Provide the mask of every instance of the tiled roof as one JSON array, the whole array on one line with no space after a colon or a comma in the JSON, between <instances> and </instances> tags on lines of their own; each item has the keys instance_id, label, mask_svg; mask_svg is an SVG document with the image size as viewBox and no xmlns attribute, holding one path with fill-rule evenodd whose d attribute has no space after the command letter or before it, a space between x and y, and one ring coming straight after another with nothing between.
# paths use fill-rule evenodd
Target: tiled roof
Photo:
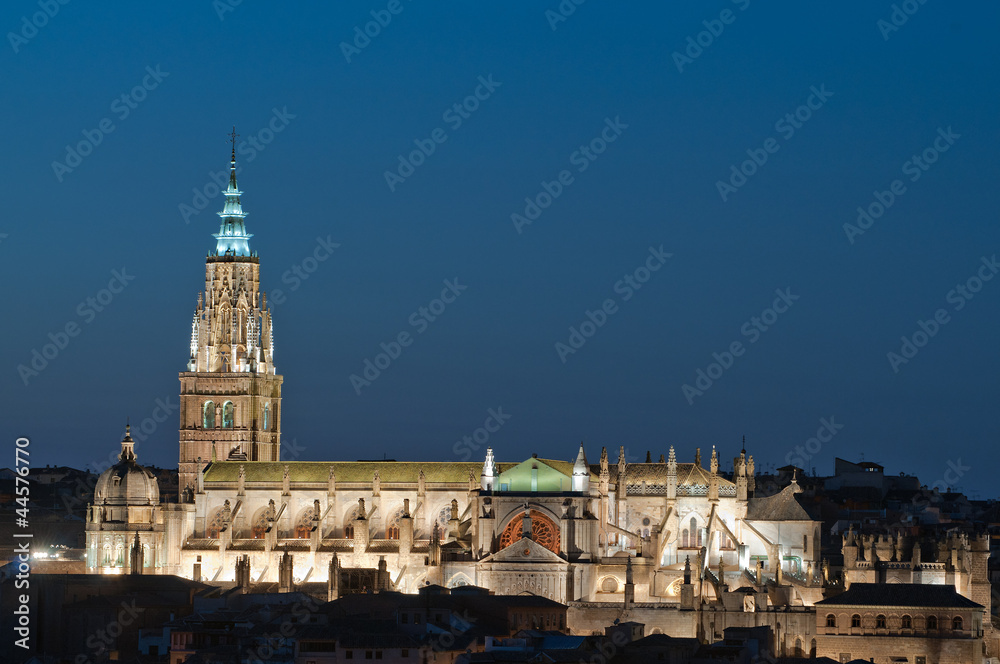
<instances>
[{"instance_id":1,"label":"tiled roof","mask_svg":"<svg viewBox=\"0 0 1000 664\"><path fill-rule=\"evenodd\" d=\"M665 484L667 477L667 463L629 463L625 469L626 481L638 483L644 481L650 483ZM710 471L694 463L677 463L677 486L709 485ZM720 487L731 486L735 487L734 483L720 476L718 479ZM617 466L611 465L609 469L612 481L617 482Z\"/></svg>"},{"instance_id":2,"label":"tiled roof","mask_svg":"<svg viewBox=\"0 0 1000 664\"><path fill-rule=\"evenodd\" d=\"M417 483L422 469L427 483L467 483L471 472L478 486L483 467L483 462L363 461L354 462L334 461L245 462L241 461L215 461L206 468L204 482L238 482L240 465L244 467L246 482L282 482L285 466L289 466L289 478L291 482L327 483L332 465L337 484L354 482L371 483L376 469L382 483ZM573 462L539 458L537 460L568 476L573 476ZM496 463L498 473L511 469L520 463ZM592 472L592 479L596 481L597 477Z\"/></svg>"},{"instance_id":3,"label":"tiled roof","mask_svg":"<svg viewBox=\"0 0 1000 664\"><path fill-rule=\"evenodd\" d=\"M814 519L798 501L797 496L803 490L794 482L785 487L781 492L771 496L754 498L749 501L746 520L754 521L810 521Z\"/></svg>"},{"instance_id":4,"label":"tiled roof","mask_svg":"<svg viewBox=\"0 0 1000 664\"><path fill-rule=\"evenodd\" d=\"M416 483L422 469L427 483L467 483L471 471L478 484L482 470L483 462L399 462L395 461L355 462L315 462L307 461L251 462L223 461L210 464L205 473L205 482L238 482L240 465L244 466L246 482L282 482L285 466L289 466L289 477L292 482L327 483L332 465L337 483L354 482L370 483L377 469L382 483L404 482ZM514 464L502 464L508 468Z\"/></svg>"},{"instance_id":5,"label":"tiled roof","mask_svg":"<svg viewBox=\"0 0 1000 664\"><path fill-rule=\"evenodd\" d=\"M953 586L946 585L853 583L849 589L838 595L819 601L816 605L833 606L885 606L983 609L982 605L978 604L956 592Z\"/></svg>"}]
</instances>

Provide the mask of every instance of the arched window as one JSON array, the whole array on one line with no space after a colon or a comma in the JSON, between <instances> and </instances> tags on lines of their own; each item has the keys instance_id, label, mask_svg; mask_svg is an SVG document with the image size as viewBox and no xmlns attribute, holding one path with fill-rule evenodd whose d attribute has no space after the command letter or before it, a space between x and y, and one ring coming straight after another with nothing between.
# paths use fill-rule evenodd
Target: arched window
<instances>
[{"instance_id":1,"label":"arched window","mask_svg":"<svg viewBox=\"0 0 1000 664\"><path fill-rule=\"evenodd\" d=\"M231 401L227 401L223 406L222 421L222 428L234 428L234 406Z\"/></svg>"},{"instance_id":2,"label":"arched window","mask_svg":"<svg viewBox=\"0 0 1000 664\"><path fill-rule=\"evenodd\" d=\"M861 618L859 614L854 614L851 618L851 628L861 628Z\"/></svg>"},{"instance_id":3,"label":"arched window","mask_svg":"<svg viewBox=\"0 0 1000 664\"><path fill-rule=\"evenodd\" d=\"M689 532L686 528L682 530L681 548L689 548Z\"/></svg>"},{"instance_id":4,"label":"arched window","mask_svg":"<svg viewBox=\"0 0 1000 664\"><path fill-rule=\"evenodd\" d=\"M901 617L901 629L912 629L912 619L910 615L906 614Z\"/></svg>"},{"instance_id":5,"label":"arched window","mask_svg":"<svg viewBox=\"0 0 1000 664\"><path fill-rule=\"evenodd\" d=\"M264 431L270 431L270 413L269 404L265 404L263 412L263 427L262 427Z\"/></svg>"},{"instance_id":6,"label":"arched window","mask_svg":"<svg viewBox=\"0 0 1000 664\"><path fill-rule=\"evenodd\" d=\"M885 629L887 626L886 616L882 614L878 614L876 618L876 629Z\"/></svg>"},{"instance_id":7,"label":"arched window","mask_svg":"<svg viewBox=\"0 0 1000 664\"><path fill-rule=\"evenodd\" d=\"M836 616L833 614L828 614L826 617L826 626L835 628L837 626L836 621Z\"/></svg>"},{"instance_id":8,"label":"arched window","mask_svg":"<svg viewBox=\"0 0 1000 664\"><path fill-rule=\"evenodd\" d=\"M264 539L268 526L268 510L264 509L252 527L251 534L252 539Z\"/></svg>"},{"instance_id":9,"label":"arched window","mask_svg":"<svg viewBox=\"0 0 1000 664\"><path fill-rule=\"evenodd\" d=\"M206 401L203 407L203 428L208 429L215 429L215 417L216 413L214 401Z\"/></svg>"},{"instance_id":10,"label":"arched window","mask_svg":"<svg viewBox=\"0 0 1000 664\"><path fill-rule=\"evenodd\" d=\"M354 539L354 530L353 521L357 518L358 508L354 507L346 517L344 523L344 539Z\"/></svg>"},{"instance_id":11,"label":"arched window","mask_svg":"<svg viewBox=\"0 0 1000 664\"><path fill-rule=\"evenodd\" d=\"M314 509L310 507L303 511L296 526L295 525L294 537L298 539L307 539L311 536L313 524L314 513Z\"/></svg>"},{"instance_id":12,"label":"arched window","mask_svg":"<svg viewBox=\"0 0 1000 664\"><path fill-rule=\"evenodd\" d=\"M224 508L220 507L215 511L206 528L206 537L212 539L217 539L222 531L223 525L223 520Z\"/></svg>"},{"instance_id":13,"label":"arched window","mask_svg":"<svg viewBox=\"0 0 1000 664\"><path fill-rule=\"evenodd\" d=\"M386 527L386 539L399 539L400 535L400 522L404 515L404 511L402 507L399 507L388 520Z\"/></svg>"},{"instance_id":14,"label":"arched window","mask_svg":"<svg viewBox=\"0 0 1000 664\"><path fill-rule=\"evenodd\" d=\"M936 630L938 627L938 621L936 616L932 615L927 617L927 630Z\"/></svg>"},{"instance_id":15,"label":"arched window","mask_svg":"<svg viewBox=\"0 0 1000 664\"><path fill-rule=\"evenodd\" d=\"M963 628L963 619L959 616L955 616L952 621L952 629L960 632Z\"/></svg>"}]
</instances>

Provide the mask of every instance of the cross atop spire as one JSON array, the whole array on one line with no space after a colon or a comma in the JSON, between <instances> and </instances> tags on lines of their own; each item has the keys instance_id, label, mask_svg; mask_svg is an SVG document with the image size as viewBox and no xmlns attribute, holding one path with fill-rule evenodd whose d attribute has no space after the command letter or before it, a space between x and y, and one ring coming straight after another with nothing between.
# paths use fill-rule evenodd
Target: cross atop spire
<instances>
[{"instance_id":1,"label":"cross atop spire","mask_svg":"<svg viewBox=\"0 0 1000 664\"><path fill-rule=\"evenodd\" d=\"M230 140L232 145L232 152L231 161L235 164L235 148L236 140L239 136L235 131L235 126L233 126L232 132L230 136Z\"/></svg>"}]
</instances>

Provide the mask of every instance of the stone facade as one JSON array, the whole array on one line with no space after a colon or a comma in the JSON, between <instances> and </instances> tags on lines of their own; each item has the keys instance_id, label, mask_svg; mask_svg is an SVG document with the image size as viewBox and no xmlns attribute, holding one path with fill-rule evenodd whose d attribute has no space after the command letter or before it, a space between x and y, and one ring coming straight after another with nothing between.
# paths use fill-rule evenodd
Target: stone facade
<instances>
[{"instance_id":1,"label":"stone facade","mask_svg":"<svg viewBox=\"0 0 1000 664\"><path fill-rule=\"evenodd\" d=\"M628 463L621 447L615 464L602 447L598 463L589 463L584 446L564 450L572 461L533 457L522 461L498 462L489 448L483 461L477 463L282 461L280 455L282 377L275 371L273 319L260 285L260 260L250 249L233 161L215 250L206 258L205 282L194 313L187 370L180 373L179 501L148 500L109 521L99 498L88 522L88 547L124 551L136 532L150 542L144 565L149 573L175 574L216 584L275 583L282 589L305 583L326 583L332 596L370 586L366 580L379 579L378 585L413 593L425 584L482 586L501 594L531 593L559 601L690 608L749 582L797 582L793 601L811 603L818 572L818 523L802 509L796 482L775 496L754 499L754 459L743 450L734 458L732 482L719 473L719 455L713 447L705 464L698 449L692 462L679 461L672 446L657 462ZM128 568L126 553L94 555L87 567L93 572L120 573Z\"/></svg>"},{"instance_id":2,"label":"stone facade","mask_svg":"<svg viewBox=\"0 0 1000 664\"><path fill-rule=\"evenodd\" d=\"M903 661L919 664L981 664L984 655L982 606L960 595L949 586L930 586L919 584L875 584L857 583L839 596L816 603L817 655L841 661L856 659L885 664Z\"/></svg>"}]
</instances>

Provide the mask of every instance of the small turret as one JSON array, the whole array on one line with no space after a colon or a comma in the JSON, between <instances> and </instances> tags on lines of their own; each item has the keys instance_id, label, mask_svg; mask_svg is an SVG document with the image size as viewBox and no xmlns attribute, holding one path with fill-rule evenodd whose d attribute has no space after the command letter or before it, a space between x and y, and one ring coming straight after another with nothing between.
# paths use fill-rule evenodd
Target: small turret
<instances>
[{"instance_id":1,"label":"small turret","mask_svg":"<svg viewBox=\"0 0 1000 664\"><path fill-rule=\"evenodd\" d=\"M667 462L667 476L666 480L667 486L667 500L673 501L676 497L677 479L677 466L675 450L673 446L670 446Z\"/></svg>"},{"instance_id":2,"label":"small turret","mask_svg":"<svg viewBox=\"0 0 1000 664\"><path fill-rule=\"evenodd\" d=\"M572 479L572 491L577 492L589 492L590 472L586 457L584 446L582 441L574 465Z\"/></svg>"},{"instance_id":3,"label":"small turret","mask_svg":"<svg viewBox=\"0 0 1000 664\"><path fill-rule=\"evenodd\" d=\"M486 451L486 455L481 476L481 487L483 491L492 491L495 480L497 475L496 470L496 466L492 448L488 447Z\"/></svg>"}]
</instances>

